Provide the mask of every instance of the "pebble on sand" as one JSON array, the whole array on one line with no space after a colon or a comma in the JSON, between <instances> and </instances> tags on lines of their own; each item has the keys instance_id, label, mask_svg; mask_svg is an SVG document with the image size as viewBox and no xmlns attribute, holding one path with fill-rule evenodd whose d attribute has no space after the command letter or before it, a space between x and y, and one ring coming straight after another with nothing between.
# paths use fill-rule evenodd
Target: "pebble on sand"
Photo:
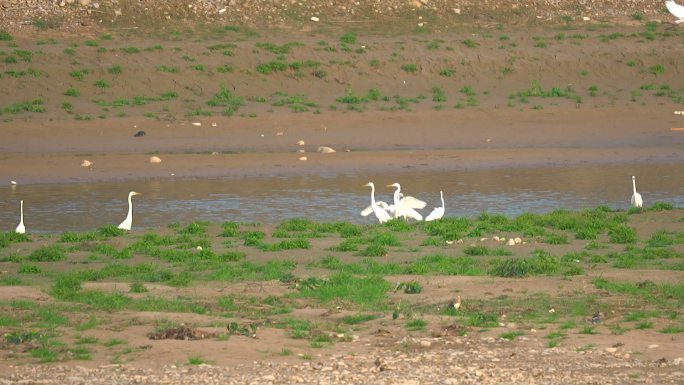
<instances>
[{"instance_id":1,"label":"pebble on sand","mask_svg":"<svg viewBox=\"0 0 684 385\"><path fill-rule=\"evenodd\" d=\"M91 167L93 166L93 162L89 160L86 159L81 162L81 166L84 167Z\"/></svg>"},{"instance_id":2,"label":"pebble on sand","mask_svg":"<svg viewBox=\"0 0 684 385\"><path fill-rule=\"evenodd\" d=\"M162 161L159 157L155 156L151 156L149 159L149 163L161 163Z\"/></svg>"},{"instance_id":3,"label":"pebble on sand","mask_svg":"<svg viewBox=\"0 0 684 385\"><path fill-rule=\"evenodd\" d=\"M305 156L304 156L297 158L301 161L305 161L309 159Z\"/></svg>"},{"instance_id":4,"label":"pebble on sand","mask_svg":"<svg viewBox=\"0 0 684 385\"><path fill-rule=\"evenodd\" d=\"M306 143L302 140L300 140L296 143L300 146L304 146L305 144Z\"/></svg>"},{"instance_id":5,"label":"pebble on sand","mask_svg":"<svg viewBox=\"0 0 684 385\"><path fill-rule=\"evenodd\" d=\"M333 148L325 146L320 146L319 148L318 146L317 152L322 153L334 153L336 152Z\"/></svg>"}]
</instances>

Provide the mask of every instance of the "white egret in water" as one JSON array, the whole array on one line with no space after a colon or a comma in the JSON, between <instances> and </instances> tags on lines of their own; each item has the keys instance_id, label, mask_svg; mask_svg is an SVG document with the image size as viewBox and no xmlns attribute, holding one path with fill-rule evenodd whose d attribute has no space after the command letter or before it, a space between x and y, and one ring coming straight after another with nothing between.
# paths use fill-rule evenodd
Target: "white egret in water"
<instances>
[{"instance_id":1,"label":"white egret in water","mask_svg":"<svg viewBox=\"0 0 684 385\"><path fill-rule=\"evenodd\" d=\"M632 176L633 188L633 194L631 197L631 205L634 207L642 208L643 204L642 196L636 191L635 180L635 176Z\"/></svg>"},{"instance_id":2,"label":"white egret in water","mask_svg":"<svg viewBox=\"0 0 684 385\"><path fill-rule=\"evenodd\" d=\"M425 221L431 221L436 220L442 218L445 212L445 206L444 202L443 193L444 192L440 191L440 196L442 204L442 205L443 206L434 208L432 212L425 218Z\"/></svg>"},{"instance_id":3,"label":"white egret in water","mask_svg":"<svg viewBox=\"0 0 684 385\"><path fill-rule=\"evenodd\" d=\"M120 224L118 226L119 229L128 230L132 229L131 228L132 222L132 215L133 211L132 202L132 196L137 195L143 195L139 193L134 191L130 191L128 197L128 213L126 219Z\"/></svg>"},{"instance_id":4,"label":"white egret in water","mask_svg":"<svg viewBox=\"0 0 684 385\"><path fill-rule=\"evenodd\" d=\"M21 200L20 203L20 222L17 226L15 230L15 232L20 234L24 234L26 230L25 229L23 211L23 200Z\"/></svg>"},{"instance_id":5,"label":"white egret in water","mask_svg":"<svg viewBox=\"0 0 684 385\"><path fill-rule=\"evenodd\" d=\"M364 187L371 187L371 207L373 212L381 224L391 219L390 215L381 207L376 202L374 196L375 191L375 187L373 183L369 182L368 184L364 185Z\"/></svg>"},{"instance_id":6,"label":"white egret in water","mask_svg":"<svg viewBox=\"0 0 684 385\"><path fill-rule=\"evenodd\" d=\"M422 215L414 209L423 209L427 203L411 196L402 196L401 191L401 187L398 183L394 183L386 187L395 187L396 189L394 193L394 218L403 217L406 219L410 218L419 221L423 219Z\"/></svg>"},{"instance_id":7,"label":"white egret in water","mask_svg":"<svg viewBox=\"0 0 684 385\"><path fill-rule=\"evenodd\" d=\"M674 22L678 24L680 23L684 23L684 6L680 5L676 3L672 0L666 0L665 4L669 12L676 17L678 19Z\"/></svg>"}]
</instances>

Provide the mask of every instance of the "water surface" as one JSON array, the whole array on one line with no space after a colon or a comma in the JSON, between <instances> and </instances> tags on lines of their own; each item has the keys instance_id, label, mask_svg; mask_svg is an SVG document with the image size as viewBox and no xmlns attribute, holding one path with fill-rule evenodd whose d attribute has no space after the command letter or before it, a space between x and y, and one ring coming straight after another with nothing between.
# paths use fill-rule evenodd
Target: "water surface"
<instances>
[{"instance_id":1,"label":"water surface","mask_svg":"<svg viewBox=\"0 0 684 385\"><path fill-rule=\"evenodd\" d=\"M54 232L91 230L106 224L118 224L125 218L127 210L126 198L129 191L134 190L144 194L134 197L134 228L160 227L173 222L186 223L195 220L276 223L288 218L305 217L317 221L348 221L360 223L374 223L374 216L362 217L358 213L370 203L370 189L361 186L371 180L377 185L376 199L390 202L393 190L384 186L394 182L401 182L403 192L429 202L423 213L425 217L433 207L441 205L438 191L444 190L447 216L474 216L485 211L513 216L526 212L542 213L562 208L572 210L603 205L623 209L628 208L632 192L631 175L637 175L637 187L647 206L656 201L665 201L684 208L684 167L680 164L634 165L515 169L481 169L470 171L430 172L401 172L394 174L317 175L281 178L201 179L159 179L87 184L39 184L0 188L0 230L11 230L19 221L19 199L25 200L25 224L29 232Z\"/></svg>"}]
</instances>

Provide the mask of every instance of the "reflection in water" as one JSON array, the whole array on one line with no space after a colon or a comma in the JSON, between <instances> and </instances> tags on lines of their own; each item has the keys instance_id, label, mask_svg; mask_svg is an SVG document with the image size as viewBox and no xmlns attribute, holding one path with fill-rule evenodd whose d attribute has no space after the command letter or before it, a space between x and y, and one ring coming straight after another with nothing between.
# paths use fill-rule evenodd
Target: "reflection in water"
<instances>
[{"instance_id":1,"label":"reflection in water","mask_svg":"<svg viewBox=\"0 0 684 385\"><path fill-rule=\"evenodd\" d=\"M348 221L373 224L374 216L362 218L358 213L369 204L370 189L361 186L369 181L376 182L376 199L390 201L394 189L383 186L395 182L401 183L403 191L428 202L424 215L440 204L438 190L443 190L446 203L446 216L474 216L484 211L514 216L524 212L542 213L561 208L574 210L601 205L624 209L628 207L632 192L631 175L637 175L637 189L643 196L647 206L656 201L665 201L684 207L684 167L678 164L670 165L646 165L597 166L560 168L512 169L485 169L428 173L405 172L389 177L385 175L349 175L242 179L144 180L111 183L31 185L0 188L0 230L8 231L18 224L20 198L25 200L25 222L29 232L59 232L69 230L90 230L106 224L118 224L124 219L127 211L126 195L132 190L143 192L142 196L134 197L134 228L164 226L172 222L186 223L195 220L277 223L286 218L304 217L319 221Z\"/></svg>"}]
</instances>

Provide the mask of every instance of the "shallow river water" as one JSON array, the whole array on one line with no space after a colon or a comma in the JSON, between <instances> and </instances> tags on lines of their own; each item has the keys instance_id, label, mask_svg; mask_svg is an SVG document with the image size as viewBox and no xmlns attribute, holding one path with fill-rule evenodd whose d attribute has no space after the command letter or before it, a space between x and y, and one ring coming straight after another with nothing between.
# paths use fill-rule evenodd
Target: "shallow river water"
<instances>
[{"instance_id":1,"label":"shallow river water","mask_svg":"<svg viewBox=\"0 0 684 385\"><path fill-rule=\"evenodd\" d=\"M479 169L470 171L431 172L402 172L391 175L375 174L228 179L212 178L175 180L171 179L157 179L85 184L68 183L9 186L0 188L0 231L14 229L19 219L19 199L25 201L25 224L29 232L54 232L91 230L106 224L117 224L124 219L127 211L127 193L132 189L144 195L134 197L134 229L164 226L174 222L186 223L195 220L277 223L286 218L305 217L317 221L348 221L360 223L375 223L374 216L362 217L358 213L370 203L370 188L361 186L369 181L376 183L376 199L390 203L393 189L384 186L394 182L401 183L403 192L428 202L428 207L421 212L426 216L439 203L439 191L444 190L447 216L474 216L484 211L514 216L524 212L542 213L561 208L573 210L604 205L624 209L628 207L632 192L631 175L637 175L637 188L648 207L656 201L665 201L684 208L684 165L680 164L607 165L558 168Z\"/></svg>"}]
</instances>

